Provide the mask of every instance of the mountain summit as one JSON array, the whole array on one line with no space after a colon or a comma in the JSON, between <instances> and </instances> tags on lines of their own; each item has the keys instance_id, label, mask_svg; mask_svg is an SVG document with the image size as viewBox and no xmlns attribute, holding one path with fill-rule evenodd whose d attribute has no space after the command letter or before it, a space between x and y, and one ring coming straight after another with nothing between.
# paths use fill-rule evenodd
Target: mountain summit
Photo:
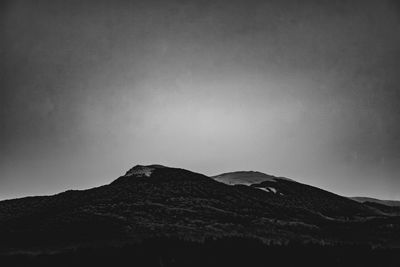
<instances>
[{"instance_id":1,"label":"mountain summit","mask_svg":"<svg viewBox=\"0 0 400 267\"><path fill-rule=\"evenodd\" d=\"M128 171L126 173L124 176L129 176L144 177L150 177L153 171L156 169L166 168L165 166L159 165L136 165Z\"/></svg>"}]
</instances>

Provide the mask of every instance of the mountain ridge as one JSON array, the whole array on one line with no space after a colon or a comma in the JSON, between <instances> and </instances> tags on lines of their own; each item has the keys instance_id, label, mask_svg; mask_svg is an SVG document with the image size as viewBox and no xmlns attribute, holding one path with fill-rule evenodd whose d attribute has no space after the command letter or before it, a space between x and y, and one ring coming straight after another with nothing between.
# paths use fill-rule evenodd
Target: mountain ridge
<instances>
[{"instance_id":1,"label":"mountain ridge","mask_svg":"<svg viewBox=\"0 0 400 267\"><path fill-rule=\"evenodd\" d=\"M51 247L82 246L115 243L129 243L156 237L173 237L194 240L232 236L255 237L264 241L284 242L300 238L305 242L357 242L362 243L369 242L385 245L396 243L397 237L391 233L366 227L371 223L381 225L397 225L397 217L390 217L376 207L371 207L340 196L321 189L285 179L269 179L248 186L243 184L227 185L207 176L187 170L156 165L137 165L109 184L85 190L70 190L51 196L42 196L0 201L0 232L3 242L0 246L0 251L43 249Z\"/></svg>"}]
</instances>

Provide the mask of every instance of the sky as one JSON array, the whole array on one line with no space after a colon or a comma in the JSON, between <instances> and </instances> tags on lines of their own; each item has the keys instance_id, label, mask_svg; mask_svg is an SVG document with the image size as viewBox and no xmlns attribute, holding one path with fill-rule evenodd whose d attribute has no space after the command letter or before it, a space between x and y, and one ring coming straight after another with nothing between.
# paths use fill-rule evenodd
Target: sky
<instances>
[{"instance_id":1,"label":"sky","mask_svg":"<svg viewBox=\"0 0 400 267\"><path fill-rule=\"evenodd\" d=\"M289 178L347 196L367 196L385 199L400 199L400 5L393 0L252 1L193 1L74 1L45 0L29 1L0 1L0 199L57 193L69 189L84 189L109 183L137 164L160 164L187 169L209 175L241 170L254 170Z\"/></svg>"}]
</instances>

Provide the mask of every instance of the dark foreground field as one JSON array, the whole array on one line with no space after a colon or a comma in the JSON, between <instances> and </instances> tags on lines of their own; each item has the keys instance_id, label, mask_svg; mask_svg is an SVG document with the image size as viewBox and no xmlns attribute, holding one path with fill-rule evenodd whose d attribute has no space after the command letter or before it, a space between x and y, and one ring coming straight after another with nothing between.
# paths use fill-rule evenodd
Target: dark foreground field
<instances>
[{"instance_id":1,"label":"dark foreground field","mask_svg":"<svg viewBox=\"0 0 400 267\"><path fill-rule=\"evenodd\" d=\"M0 257L0 266L137 266L256 266L381 266L400 266L400 249L391 249L375 248L365 245L330 245L302 244L294 242L283 245L265 244L256 239L242 238L223 238L216 240L207 240L203 242L186 241L175 239L152 239L139 244L125 245L121 247L83 248L66 250L62 252L53 253L4 255Z\"/></svg>"}]
</instances>

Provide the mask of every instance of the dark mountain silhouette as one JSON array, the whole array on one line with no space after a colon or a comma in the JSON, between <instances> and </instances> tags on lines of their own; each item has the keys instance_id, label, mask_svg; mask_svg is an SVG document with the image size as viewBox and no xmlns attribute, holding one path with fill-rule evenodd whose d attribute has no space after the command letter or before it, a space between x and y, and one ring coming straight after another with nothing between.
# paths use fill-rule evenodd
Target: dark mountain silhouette
<instances>
[{"instance_id":1,"label":"dark mountain silhouette","mask_svg":"<svg viewBox=\"0 0 400 267\"><path fill-rule=\"evenodd\" d=\"M182 169L153 165L145 166L137 165L110 184L86 190L72 190L51 196L30 197L0 202L0 253L28 253L58 252L67 249L91 248L127 246L162 238L200 242L228 238L256 239L264 244L286 244L294 242L301 244L325 244L372 245L382 247L395 247L400 245L400 222L399 217L391 215L377 207L369 206L315 187L299 183L289 179L281 178L255 172L244 172L234 173L235 185L230 185L220 182L222 177L231 181L232 174L226 174L211 178L201 174ZM265 178L249 185L240 184L240 176L245 177L246 182L253 181L252 174Z\"/></svg>"}]
</instances>

